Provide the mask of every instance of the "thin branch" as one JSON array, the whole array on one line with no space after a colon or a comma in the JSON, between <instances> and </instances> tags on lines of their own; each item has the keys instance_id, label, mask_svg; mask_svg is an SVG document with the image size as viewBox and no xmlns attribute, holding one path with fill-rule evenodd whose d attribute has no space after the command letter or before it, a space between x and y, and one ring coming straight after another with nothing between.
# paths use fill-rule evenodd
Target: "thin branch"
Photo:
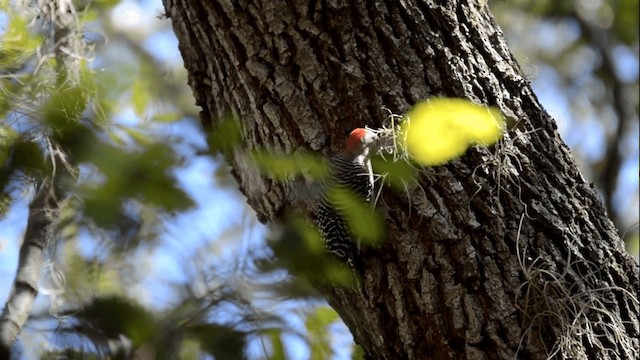
<instances>
[{"instance_id":1,"label":"thin branch","mask_svg":"<svg viewBox=\"0 0 640 360\"><path fill-rule=\"evenodd\" d=\"M46 177L39 185L35 196L29 207L29 217L27 226L20 251L18 267L11 292L0 317L0 358L9 358L10 350L17 338L28 317L38 291L38 285L40 278L41 270L44 259L44 249L50 236L55 213L59 207L58 197L54 185L54 178Z\"/></svg>"}]
</instances>

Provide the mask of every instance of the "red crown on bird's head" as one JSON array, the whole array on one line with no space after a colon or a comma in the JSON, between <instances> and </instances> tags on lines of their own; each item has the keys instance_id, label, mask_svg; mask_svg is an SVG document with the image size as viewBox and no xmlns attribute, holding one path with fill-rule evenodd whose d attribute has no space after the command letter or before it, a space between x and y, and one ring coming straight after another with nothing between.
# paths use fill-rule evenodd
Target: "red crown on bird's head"
<instances>
[{"instance_id":1,"label":"red crown on bird's head","mask_svg":"<svg viewBox=\"0 0 640 360\"><path fill-rule=\"evenodd\" d=\"M352 131L348 137L347 141L346 148L347 151L351 151L355 150L362 144L363 140L367 133L367 130L363 128L357 128Z\"/></svg>"}]
</instances>

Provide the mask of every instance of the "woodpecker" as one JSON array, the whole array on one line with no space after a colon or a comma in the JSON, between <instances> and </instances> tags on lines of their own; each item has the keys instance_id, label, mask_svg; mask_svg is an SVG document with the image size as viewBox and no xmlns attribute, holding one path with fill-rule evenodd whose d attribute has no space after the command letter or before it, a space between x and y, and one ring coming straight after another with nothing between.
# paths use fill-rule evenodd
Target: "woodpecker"
<instances>
[{"instance_id":1,"label":"woodpecker","mask_svg":"<svg viewBox=\"0 0 640 360\"><path fill-rule=\"evenodd\" d=\"M325 183L323 192L319 200L317 215L317 221L321 236L326 250L354 269L361 270L357 258L359 247L345 218L346 204L341 204L339 199L329 199L327 192L334 188L348 191L364 202L369 203L373 197L374 189L374 177L370 157L375 150L378 137L374 131L362 128L357 128L350 133L343 152L333 157L330 163L330 174Z\"/></svg>"}]
</instances>

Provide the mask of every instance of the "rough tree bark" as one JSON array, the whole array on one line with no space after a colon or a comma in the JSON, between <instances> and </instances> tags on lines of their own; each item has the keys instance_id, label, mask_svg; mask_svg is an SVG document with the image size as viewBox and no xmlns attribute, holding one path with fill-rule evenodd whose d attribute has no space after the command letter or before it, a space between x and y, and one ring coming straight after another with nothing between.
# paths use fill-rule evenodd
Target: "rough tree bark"
<instances>
[{"instance_id":1,"label":"rough tree bark","mask_svg":"<svg viewBox=\"0 0 640 360\"><path fill-rule=\"evenodd\" d=\"M419 100L435 96L460 97L497 107L516 123L497 147L472 149L462 159L420 172L419 184L404 194L385 189L383 209L387 231L386 243L365 258L364 293L338 288L324 294L338 311L369 358L382 359L545 358L555 353L576 358L618 358L638 355L638 264L628 255L592 186L583 179L570 153L556 131L554 120L543 110L507 47L503 35L483 1L252 1L164 0L167 15L171 18L205 128L209 129L230 113L242 119L244 149L235 151L228 159L248 201L262 221L272 221L291 207L296 187L257 175L241 150L260 148L287 153L305 149L329 155L341 147L345 131L364 125L379 127L387 115L384 106L401 115Z\"/></svg>"}]
</instances>

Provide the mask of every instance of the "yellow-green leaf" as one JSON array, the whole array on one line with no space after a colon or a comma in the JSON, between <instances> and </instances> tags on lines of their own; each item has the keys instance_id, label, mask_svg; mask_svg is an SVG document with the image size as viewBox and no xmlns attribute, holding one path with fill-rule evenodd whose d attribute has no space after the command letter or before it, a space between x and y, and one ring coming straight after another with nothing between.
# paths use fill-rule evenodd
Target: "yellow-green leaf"
<instances>
[{"instance_id":1,"label":"yellow-green leaf","mask_svg":"<svg viewBox=\"0 0 640 360\"><path fill-rule=\"evenodd\" d=\"M14 12L10 18L0 42L0 65L12 67L18 66L35 52L36 48L42 43L42 38L33 34L28 29L28 24L26 20Z\"/></svg>"},{"instance_id":2,"label":"yellow-green leaf","mask_svg":"<svg viewBox=\"0 0 640 360\"><path fill-rule=\"evenodd\" d=\"M132 138L137 142L144 145L149 145L153 143L154 141L150 135L143 132L134 128L124 128L125 132Z\"/></svg>"},{"instance_id":3,"label":"yellow-green leaf","mask_svg":"<svg viewBox=\"0 0 640 360\"><path fill-rule=\"evenodd\" d=\"M267 329L266 333L270 340L272 347L272 351L270 359L275 360L284 360L286 359L285 355L284 346L281 339L282 331L279 329L275 329Z\"/></svg>"},{"instance_id":4,"label":"yellow-green leaf","mask_svg":"<svg viewBox=\"0 0 640 360\"><path fill-rule=\"evenodd\" d=\"M308 334L308 338L311 354L311 360L319 359L317 360L330 358L332 353L330 337L327 327L337 320L338 316L335 310L327 306L323 306L316 309L315 313L309 315L306 321L306 327Z\"/></svg>"},{"instance_id":5,"label":"yellow-green leaf","mask_svg":"<svg viewBox=\"0 0 640 360\"><path fill-rule=\"evenodd\" d=\"M371 160L374 168L377 174L380 174L383 178L385 184L388 184L397 189L402 190L406 188L410 184L414 183L417 176L417 172L416 168L406 161L394 161L375 156Z\"/></svg>"},{"instance_id":6,"label":"yellow-green leaf","mask_svg":"<svg viewBox=\"0 0 640 360\"><path fill-rule=\"evenodd\" d=\"M340 214L347 222L353 235L364 243L375 244L381 239L384 232L383 223L380 217L369 204L366 203L352 192L347 189L335 187L328 190L327 196L329 201L336 209L340 209Z\"/></svg>"},{"instance_id":7,"label":"yellow-green leaf","mask_svg":"<svg viewBox=\"0 0 640 360\"><path fill-rule=\"evenodd\" d=\"M431 166L443 164L464 154L471 145L491 145L498 141L501 137L504 125L504 120L497 110L476 104L464 99L445 99L441 98L421 102L415 105L409 112L402 130L406 141L405 148L416 161L424 165Z\"/></svg>"},{"instance_id":8,"label":"yellow-green leaf","mask_svg":"<svg viewBox=\"0 0 640 360\"><path fill-rule=\"evenodd\" d=\"M162 113L164 114L159 114L155 115L152 117L152 121L163 123L171 123L179 120L183 117L178 113Z\"/></svg>"},{"instance_id":9,"label":"yellow-green leaf","mask_svg":"<svg viewBox=\"0 0 640 360\"><path fill-rule=\"evenodd\" d=\"M136 115L142 117L149 101L149 95L144 83L138 79L133 85L132 91L132 95L131 99L133 104L134 110Z\"/></svg>"}]
</instances>

